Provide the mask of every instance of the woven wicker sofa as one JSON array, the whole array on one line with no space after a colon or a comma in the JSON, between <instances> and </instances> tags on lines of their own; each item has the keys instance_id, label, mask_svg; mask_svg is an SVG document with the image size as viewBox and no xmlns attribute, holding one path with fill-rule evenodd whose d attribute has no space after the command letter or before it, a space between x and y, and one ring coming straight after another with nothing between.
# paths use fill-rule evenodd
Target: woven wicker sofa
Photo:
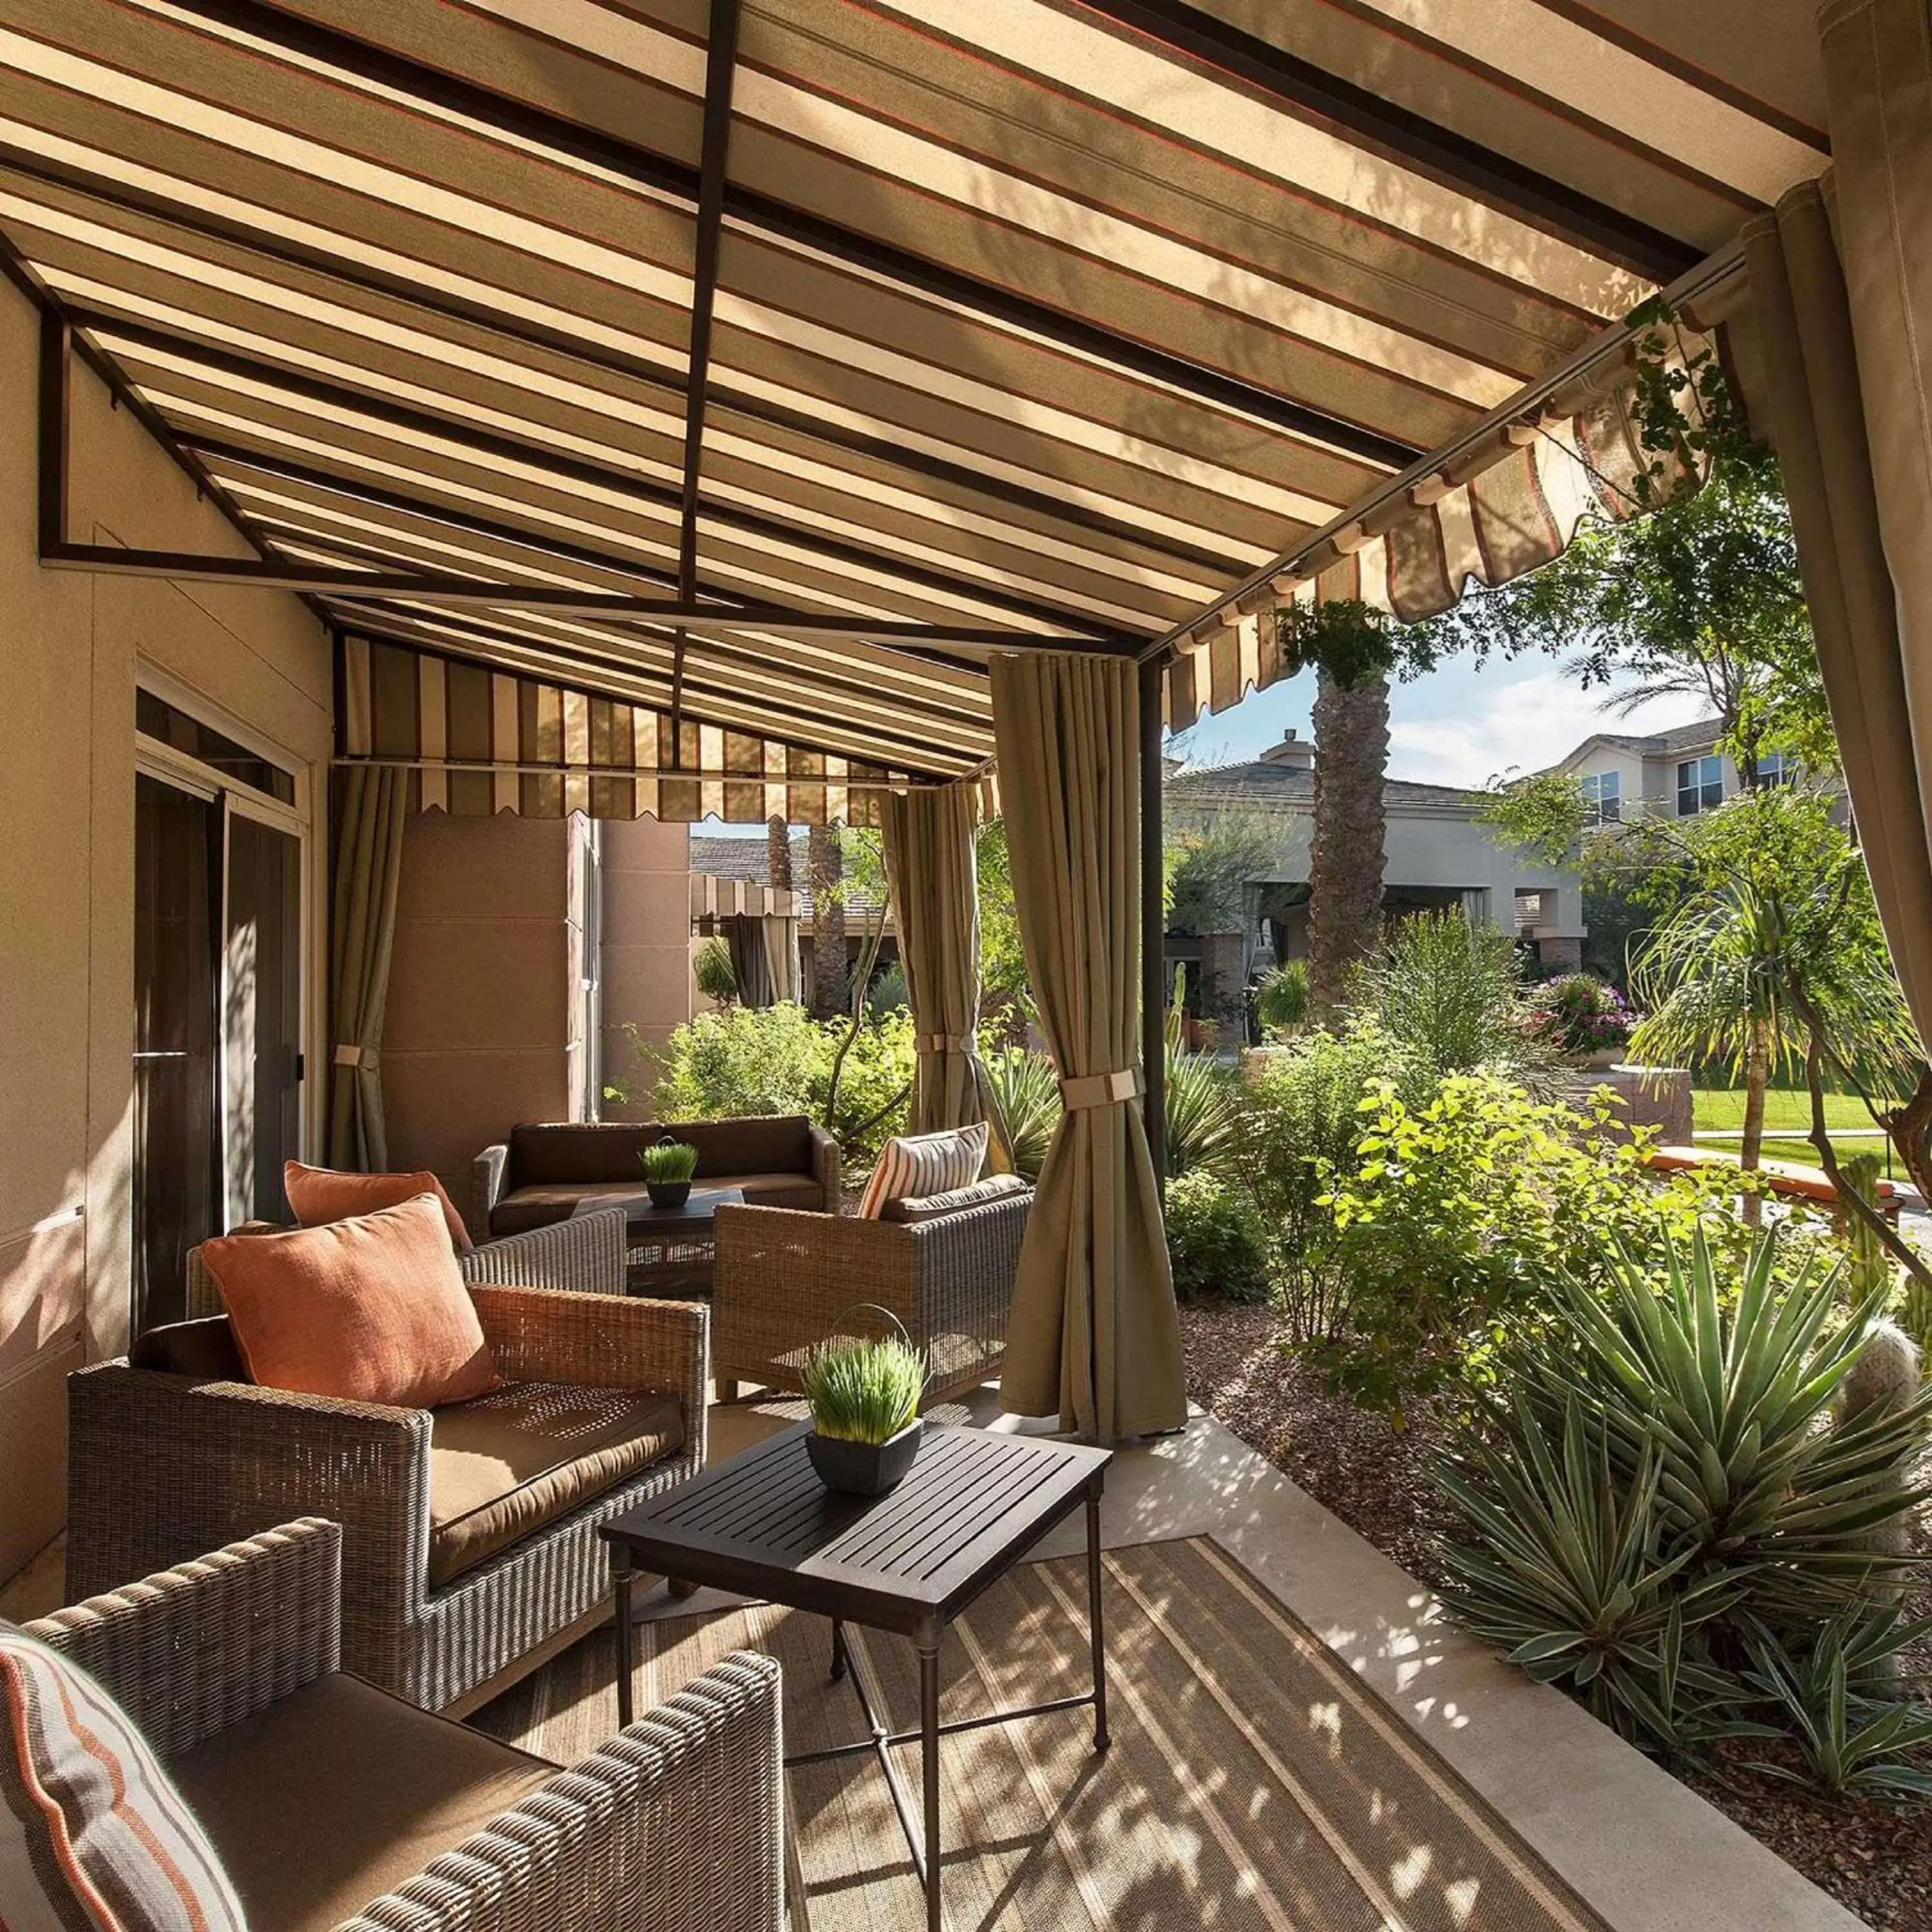
<instances>
[{"instance_id":1,"label":"woven wicker sofa","mask_svg":"<svg viewBox=\"0 0 1932 1932\"><path fill-rule=\"evenodd\" d=\"M530 1124L514 1127L507 1141L484 1149L473 1164L472 1226L500 1238L568 1222L602 1198L634 1200L645 1191L640 1156L666 1135L694 1146L699 1155L695 1179L701 1186L741 1188L748 1203L836 1214L841 1198L842 1156L836 1138L802 1116L779 1116L687 1123Z\"/></svg>"},{"instance_id":2,"label":"woven wicker sofa","mask_svg":"<svg viewBox=\"0 0 1932 1932\"><path fill-rule=\"evenodd\" d=\"M89 1594L298 1516L322 1515L343 1526L342 1652L348 1669L425 1710L467 1708L540 1652L603 1614L609 1581L598 1526L694 1474L704 1464L708 1366L707 1312L690 1304L472 1283L470 1292L504 1387L434 1412L336 1400L258 1386L248 1380L225 1316L174 1325L141 1337L132 1356L87 1367L69 1378L69 1592Z\"/></svg>"},{"instance_id":3,"label":"woven wicker sofa","mask_svg":"<svg viewBox=\"0 0 1932 1932\"><path fill-rule=\"evenodd\" d=\"M739 1380L796 1392L805 1353L861 1304L888 1310L932 1363L928 1400L956 1395L997 1376L1004 1356L1006 1328L1018 1257L1034 1196L1029 1190L922 1222L824 1216L752 1205L721 1207L716 1210L712 1345L719 1400L734 1400Z\"/></svg>"},{"instance_id":4,"label":"woven wicker sofa","mask_svg":"<svg viewBox=\"0 0 1932 1932\"><path fill-rule=\"evenodd\" d=\"M778 1667L770 1658L734 1653L567 1770L387 1696L340 1670L341 1530L313 1518L272 1528L26 1626L97 1676L142 1732L200 1818L257 1932L778 1932L783 1912L782 1747Z\"/></svg>"}]
</instances>

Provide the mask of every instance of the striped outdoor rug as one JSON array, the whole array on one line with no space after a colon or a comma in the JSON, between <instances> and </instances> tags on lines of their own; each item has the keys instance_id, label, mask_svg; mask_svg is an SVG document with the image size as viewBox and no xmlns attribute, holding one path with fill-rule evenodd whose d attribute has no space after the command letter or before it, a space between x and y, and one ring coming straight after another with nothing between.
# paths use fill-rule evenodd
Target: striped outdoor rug
<instances>
[{"instance_id":1,"label":"striped outdoor rug","mask_svg":"<svg viewBox=\"0 0 1932 1932\"><path fill-rule=\"evenodd\" d=\"M947 1738L942 1744L946 1918L952 1932L1004 1928L1268 1928L1268 1932L1606 1932L1603 1923L1324 1646L1210 1540L1194 1539L1118 1550L1106 1558L1112 1749L1093 1756L1089 1712L1059 1714ZM924 1924L920 1897L882 1776L870 1759L856 1757L793 1774L790 1788L814 1932L914 1932ZM1078 1692L1087 1683L1084 1558L1023 1564L970 1610L946 1644L944 1717ZM820 1618L760 1606L639 1625L640 1710L725 1652L744 1647L777 1654L785 1669L787 1750L800 1750L863 1735L850 1687L827 1682L828 1628ZM487 1708L473 1722L553 1760L570 1762L614 1726L613 1640L602 1631ZM854 1630L898 1726L916 1721L916 1662L909 1646ZM917 1747L904 1751L904 1774L917 1790Z\"/></svg>"}]
</instances>

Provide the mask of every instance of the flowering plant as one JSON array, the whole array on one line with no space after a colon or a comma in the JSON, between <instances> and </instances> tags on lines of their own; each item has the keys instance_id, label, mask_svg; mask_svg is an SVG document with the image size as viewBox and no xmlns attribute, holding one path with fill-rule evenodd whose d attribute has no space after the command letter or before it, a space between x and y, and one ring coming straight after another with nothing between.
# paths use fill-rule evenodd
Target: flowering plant
<instances>
[{"instance_id":1,"label":"flowering plant","mask_svg":"<svg viewBox=\"0 0 1932 1932\"><path fill-rule=\"evenodd\" d=\"M1566 1054L1590 1054L1627 1045L1636 1022L1626 1002L1616 987L1588 974L1579 971L1553 980L1540 991L1540 1030L1546 1038Z\"/></svg>"}]
</instances>

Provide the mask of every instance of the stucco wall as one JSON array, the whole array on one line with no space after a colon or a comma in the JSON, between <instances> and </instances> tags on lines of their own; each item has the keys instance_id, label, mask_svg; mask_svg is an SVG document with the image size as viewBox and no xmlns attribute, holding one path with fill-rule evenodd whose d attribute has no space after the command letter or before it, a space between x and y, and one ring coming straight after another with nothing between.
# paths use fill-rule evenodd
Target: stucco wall
<instances>
[{"instance_id":1,"label":"stucco wall","mask_svg":"<svg viewBox=\"0 0 1932 1932\"><path fill-rule=\"evenodd\" d=\"M573 1118L579 1045L572 918L573 838L582 838L581 822L514 818L459 818L433 812L411 818L406 834L382 1052L385 1110L392 1166L433 1170L469 1219L473 1157L518 1122Z\"/></svg>"},{"instance_id":2,"label":"stucco wall","mask_svg":"<svg viewBox=\"0 0 1932 1932\"><path fill-rule=\"evenodd\" d=\"M691 962L688 827L643 819L600 825L602 894L600 989L602 1072L607 1084L614 1079L628 1083L635 1097L629 1106L605 1100L601 1110L608 1118L648 1118L649 1071L639 1066L625 1028L631 1024L647 1042L659 1043L704 1001L694 989Z\"/></svg>"},{"instance_id":3,"label":"stucco wall","mask_svg":"<svg viewBox=\"0 0 1932 1932\"><path fill-rule=\"evenodd\" d=\"M281 593L46 572L37 562L34 508L37 316L24 296L0 283L0 698L7 724L6 755L0 760L0 1573L4 1577L58 1530L64 1518L64 1376L74 1367L124 1347L130 1301L134 702L137 664L153 667L194 695L212 722L243 727L270 741L315 793L326 781L331 742L332 673L327 638L299 601ZM247 556L244 541L85 368L76 366L70 532L82 539ZM321 840L310 838L311 881L320 878ZM310 960L310 1016L322 977ZM310 1032L309 1066L320 1065Z\"/></svg>"}]
</instances>

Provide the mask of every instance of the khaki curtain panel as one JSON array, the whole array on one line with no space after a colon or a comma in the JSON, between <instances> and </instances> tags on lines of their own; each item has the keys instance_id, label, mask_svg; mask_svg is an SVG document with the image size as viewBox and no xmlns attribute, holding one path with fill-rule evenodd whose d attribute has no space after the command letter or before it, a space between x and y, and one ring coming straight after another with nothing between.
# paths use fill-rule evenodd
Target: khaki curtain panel
<instances>
[{"instance_id":1,"label":"khaki curtain panel","mask_svg":"<svg viewBox=\"0 0 1932 1932\"><path fill-rule=\"evenodd\" d=\"M1004 1406L1016 1414L1059 1413L1064 1427L1102 1441L1183 1426L1186 1406L1178 1325L1158 1194L1141 1106L1138 700L1136 668L1130 660L1047 653L992 660L993 711L1021 938L1042 1028L1060 1071L1066 1111L1042 1167L1016 1283L1003 1386Z\"/></svg>"},{"instance_id":2,"label":"khaki curtain panel","mask_svg":"<svg viewBox=\"0 0 1932 1932\"><path fill-rule=\"evenodd\" d=\"M963 785L889 796L884 811L884 852L897 923L900 956L916 1030L916 1064L910 1131L919 1135L970 1124L990 1118L986 1076L976 1046L980 1001L980 942L974 853L974 808L971 791Z\"/></svg>"},{"instance_id":3,"label":"khaki curtain panel","mask_svg":"<svg viewBox=\"0 0 1932 1932\"><path fill-rule=\"evenodd\" d=\"M1800 184L1745 230L1748 269L1764 374L1754 411L1776 443L1786 478L1819 655L1859 833L1894 959L1922 1037L1932 1039L1932 424L1927 398L1932 378L1932 33L1924 0L1860 0L1826 8L1820 20L1835 155L1834 178Z\"/></svg>"},{"instance_id":4,"label":"khaki curtain panel","mask_svg":"<svg viewBox=\"0 0 1932 1932\"><path fill-rule=\"evenodd\" d=\"M772 1004L797 1004L801 998L799 950L799 920L794 916L765 914L760 922Z\"/></svg>"},{"instance_id":5,"label":"khaki curtain panel","mask_svg":"<svg viewBox=\"0 0 1932 1932\"><path fill-rule=\"evenodd\" d=\"M329 1162L339 1168L379 1172L388 1162L380 1062L407 813L407 774L397 769L356 769L341 773L334 863L331 940L331 1012L334 1041L328 1143Z\"/></svg>"}]
</instances>

